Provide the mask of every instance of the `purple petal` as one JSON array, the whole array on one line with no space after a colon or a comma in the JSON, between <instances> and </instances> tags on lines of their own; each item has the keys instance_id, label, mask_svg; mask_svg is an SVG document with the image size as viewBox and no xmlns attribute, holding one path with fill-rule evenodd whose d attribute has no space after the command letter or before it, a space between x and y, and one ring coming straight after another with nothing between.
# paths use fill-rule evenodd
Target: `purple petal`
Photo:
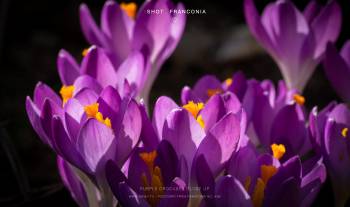
<instances>
[{"instance_id":1,"label":"purple petal","mask_svg":"<svg viewBox=\"0 0 350 207\"><path fill-rule=\"evenodd\" d=\"M184 105L188 103L188 102L192 100L193 101L197 102L200 100L197 100L194 96L190 87L186 86L182 89L181 94L181 103Z\"/></svg>"},{"instance_id":2,"label":"purple petal","mask_svg":"<svg viewBox=\"0 0 350 207\"><path fill-rule=\"evenodd\" d=\"M163 129L164 123L165 125L166 118L172 110L178 108L177 104L170 98L165 96L162 96L157 99L157 100L154 107L153 118L153 125L155 126L158 137L162 138Z\"/></svg>"},{"instance_id":3,"label":"purple petal","mask_svg":"<svg viewBox=\"0 0 350 207\"><path fill-rule=\"evenodd\" d=\"M140 112L142 117L142 129L140 137L145 148L151 151L156 149L160 141L160 139L157 134L154 127L153 126L151 121L148 117L145 106L143 104L140 108Z\"/></svg>"},{"instance_id":4,"label":"purple petal","mask_svg":"<svg viewBox=\"0 0 350 207\"><path fill-rule=\"evenodd\" d=\"M91 77L87 75L80 75L75 81L73 85L74 85L74 93L73 95L77 94L79 91L85 88L88 88L92 90L96 93L98 94L101 92L102 88L100 84L94 79Z\"/></svg>"},{"instance_id":5,"label":"purple petal","mask_svg":"<svg viewBox=\"0 0 350 207\"><path fill-rule=\"evenodd\" d=\"M111 146L115 137L113 131L105 125L101 123L95 119L89 119L84 125L81 130L79 134L77 144L77 148L84 158L88 166L94 171L95 171L100 161L107 152Z\"/></svg>"},{"instance_id":6,"label":"purple petal","mask_svg":"<svg viewBox=\"0 0 350 207\"><path fill-rule=\"evenodd\" d=\"M338 53L335 48L332 44L328 44L327 47L326 54L324 60L324 66L325 72L334 89L335 89L338 95L345 101L350 101L350 80L349 82L350 76L350 68L345 61Z\"/></svg>"},{"instance_id":7,"label":"purple petal","mask_svg":"<svg viewBox=\"0 0 350 207\"><path fill-rule=\"evenodd\" d=\"M237 179L242 183L245 183L249 176L252 182L253 181L258 177L259 168L258 165L258 161L256 155L256 153L253 147L247 146L248 147L241 148L238 152L234 153L231 159L228 164L228 173ZM251 186L249 190L250 193L253 189L253 185L251 185Z\"/></svg>"},{"instance_id":8,"label":"purple petal","mask_svg":"<svg viewBox=\"0 0 350 207\"><path fill-rule=\"evenodd\" d=\"M217 182L215 191L215 195L219 195L219 198L215 199L216 206L229 206L233 204L239 206L248 207L252 207L253 205L249 195L245 190L240 181L236 179L229 175L220 178Z\"/></svg>"},{"instance_id":9,"label":"purple petal","mask_svg":"<svg viewBox=\"0 0 350 207\"><path fill-rule=\"evenodd\" d=\"M177 155L175 151L169 142L165 140L163 140L159 145L157 151L156 165L160 167L164 184L166 186L170 185L173 180L176 176L176 175L178 168L178 164L179 164Z\"/></svg>"},{"instance_id":10,"label":"purple petal","mask_svg":"<svg viewBox=\"0 0 350 207\"><path fill-rule=\"evenodd\" d=\"M223 100L220 95L215 95L211 97L205 105L205 107L200 111L200 115L201 115L205 124L205 129L206 131L210 130L213 126L215 124L224 116L226 111L225 108L225 104Z\"/></svg>"},{"instance_id":11,"label":"purple petal","mask_svg":"<svg viewBox=\"0 0 350 207\"><path fill-rule=\"evenodd\" d=\"M186 183L190 182L189 181L189 174L190 174L189 170L190 170L187 164L186 160L182 155L179 160L176 176L180 178Z\"/></svg>"},{"instance_id":12,"label":"purple petal","mask_svg":"<svg viewBox=\"0 0 350 207\"><path fill-rule=\"evenodd\" d=\"M53 139L59 155L69 162L73 165L80 169L84 172L88 174L92 174L90 169L86 164L81 155L77 150L74 143L70 140L59 117L53 117Z\"/></svg>"},{"instance_id":13,"label":"purple petal","mask_svg":"<svg viewBox=\"0 0 350 207\"><path fill-rule=\"evenodd\" d=\"M343 48L342 48L340 53L347 65L350 65L350 40L349 40L345 42Z\"/></svg>"},{"instance_id":14,"label":"purple petal","mask_svg":"<svg viewBox=\"0 0 350 207\"><path fill-rule=\"evenodd\" d=\"M43 128L43 126L40 117L40 111L30 98L31 97L27 97L26 100L26 111L32 126L37 134L38 134L41 141L48 145L52 147L51 139L49 138Z\"/></svg>"},{"instance_id":15,"label":"purple petal","mask_svg":"<svg viewBox=\"0 0 350 207\"><path fill-rule=\"evenodd\" d=\"M82 184L78 176L76 175L67 162L63 161L65 160L59 156L57 158L57 164L59 172L59 173L64 184L69 190L72 196L77 203L81 206L87 207L88 206L88 202L86 193Z\"/></svg>"},{"instance_id":16,"label":"purple petal","mask_svg":"<svg viewBox=\"0 0 350 207\"><path fill-rule=\"evenodd\" d=\"M122 206L135 207L150 207L146 200L145 200L136 193L127 183L123 182L121 182L118 187L118 189L119 193L116 195L121 195L117 197L118 201Z\"/></svg>"},{"instance_id":17,"label":"purple petal","mask_svg":"<svg viewBox=\"0 0 350 207\"><path fill-rule=\"evenodd\" d=\"M195 167L194 166L195 172L196 180L201 191L201 194L204 195L204 199L206 203L206 205L210 206L214 206L214 201L213 197L215 192L215 180L211 170L204 156L205 155L200 155L195 161L194 163Z\"/></svg>"},{"instance_id":18,"label":"purple petal","mask_svg":"<svg viewBox=\"0 0 350 207\"><path fill-rule=\"evenodd\" d=\"M341 26L342 17L341 16L341 10L337 2L336 1L332 1L322 9L317 17L315 17L311 25L312 28L316 39L317 45L315 56L318 57L322 55L326 48L327 41L328 42L335 42L340 32Z\"/></svg>"},{"instance_id":19,"label":"purple petal","mask_svg":"<svg viewBox=\"0 0 350 207\"><path fill-rule=\"evenodd\" d=\"M169 189L169 190L164 191L166 192L163 194L170 197L165 197L160 200L158 205L156 206L161 207L187 207L188 202L189 198L189 192L185 182L179 178L175 178L172 182Z\"/></svg>"},{"instance_id":20,"label":"purple petal","mask_svg":"<svg viewBox=\"0 0 350 207\"><path fill-rule=\"evenodd\" d=\"M350 121L350 110L346 104L337 104L329 114L328 116L330 119L334 119L336 123L340 123L342 124L349 125Z\"/></svg>"},{"instance_id":21,"label":"purple petal","mask_svg":"<svg viewBox=\"0 0 350 207\"><path fill-rule=\"evenodd\" d=\"M192 161L195 151L203 139L205 135L204 131L191 114L184 109L180 110L175 110L170 113L167 117L166 121L164 125L163 134L162 138L169 141L179 156L183 155L186 159L188 163L188 167L192 165Z\"/></svg>"},{"instance_id":22,"label":"purple petal","mask_svg":"<svg viewBox=\"0 0 350 207\"><path fill-rule=\"evenodd\" d=\"M61 80L64 85L72 85L77 77L80 75L80 68L78 64L75 59L71 56L71 54L66 51L62 49L63 50L60 50L57 60L57 66L59 75Z\"/></svg>"},{"instance_id":23,"label":"purple petal","mask_svg":"<svg viewBox=\"0 0 350 207\"><path fill-rule=\"evenodd\" d=\"M136 52L131 53L127 58L120 66L116 74L116 77L119 77L119 80L122 79L120 80L126 79L130 85L138 90L141 90L143 79L147 79L147 74L144 73L144 58L140 52L136 51ZM123 81L119 81L116 83L118 84L118 88L120 89L125 86Z\"/></svg>"},{"instance_id":24,"label":"purple petal","mask_svg":"<svg viewBox=\"0 0 350 207\"><path fill-rule=\"evenodd\" d=\"M228 88L228 90L232 92L242 101L245 93L247 89L247 81L244 75L241 71L239 71L235 73L232 78L233 82L232 83Z\"/></svg>"},{"instance_id":25,"label":"purple petal","mask_svg":"<svg viewBox=\"0 0 350 207\"><path fill-rule=\"evenodd\" d=\"M301 173L301 163L299 157L294 157L284 163L283 166L279 167L277 173L271 177L265 188L264 205L269 206L273 205L284 206L298 206L299 198L299 193L301 178L300 179Z\"/></svg>"},{"instance_id":26,"label":"purple petal","mask_svg":"<svg viewBox=\"0 0 350 207\"><path fill-rule=\"evenodd\" d=\"M283 159L288 158L296 154L302 155L311 149L311 145L308 134L304 117L300 116L298 113L298 109L299 105L295 104L291 105L288 105L282 108L276 116L272 125L271 136L273 138L271 143L267 147L274 143L279 144L284 144L286 148L286 153Z\"/></svg>"},{"instance_id":27,"label":"purple petal","mask_svg":"<svg viewBox=\"0 0 350 207\"><path fill-rule=\"evenodd\" d=\"M302 182L301 184L302 190L301 197L302 195L301 201L302 199L302 206L310 206L315 199L320 189L322 183L324 183L326 178L326 169L322 162L322 158L315 163L313 163L312 169L302 178Z\"/></svg>"},{"instance_id":28,"label":"purple petal","mask_svg":"<svg viewBox=\"0 0 350 207\"><path fill-rule=\"evenodd\" d=\"M103 89L97 102L99 103L99 110L103 115L108 116L106 115L112 116L116 116L120 109L122 100L117 90L111 86L107 86L107 87ZM110 119L114 118L115 117L110 117Z\"/></svg>"},{"instance_id":29,"label":"purple petal","mask_svg":"<svg viewBox=\"0 0 350 207\"><path fill-rule=\"evenodd\" d=\"M304 12L303 13L306 20L310 25L311 23L314 19L319 13L322 7L321 6L316 0L311 0L313 1L310 1L304 10Z\"/></svg>"},{"instance_id":30,"label":"purple petal","mask_svg":"<svg viewBox=\"0 0 350 207\"><path fill-rule=\"evenodd\" d=\"M214 90L222 90L221 82L214 76L212 75L208 75L204 76L200 79L197 82L193 88L193 93L200 101L205 102L209 99L208 92L209 89Z\"/></svg>"},{"instance_id":31,"label":"purple petal","mask_svg":"<svg viewBox=\"0 0 350 207\"><path fill-rule=\"evenodd\" d=\"M89 53L85 56L82 62L81 71L82 74L86 74L92 77L97 80L97 82L101 84L102 87L105 87L109 85L114 86L116 86L116 83L118 79L118 77L115 71L116 71L110 60L106 54L103 50L104 49L96 48L96 47L91 49Z\"/></svg>"},{"instance_id":32,"label":"purple petal","mask_svg":"<svg viewBox=\"0 0 350 207\"><path fill-rule=\"evenodd\" d=\"M154 40L154 44L151 57L154 61L155 58L163 48L170 34L171 18L169 12L165 12L169 10L167 3L169 2L165 0L158 1L150 1L146 2L140 10L137 18L135 28L141 27L145 27L149 32ZM164 12L159 15L149 15L147 12L148 9L152 10L153 9L163 9Z\"/></svg>"},{"instance_id":33,"label":"purple petal","mask_svg":"<svg viewBox=\"0 0 350 207\"><path fill-rule=\"evenodd\" d=\"M230 158L232 154L237 148L240 136L240 123L237 117L232 113L226 115L214 126L203 140L198 148L196 156L203 154L207 161L214 175L218 174L222 168L224 164Z\"/></svg>"},{"instance_id":34,"label":"purple petal","mask_svg":"<svg viewBox=\"0 0 350 207\"><path fill-rule=\"evenodd\" d=\"M81 90L73 97L77 100L78 100L81 105L85 106L90 105L97 102L98 96L92 89L88 88L85 88Z\"/></svg>"},{"instance_id":35,"label":"purple petal","mask_svg":"<svg viewBox=\"0 0 350 207\"><path fill-rule=\"evenodd\" d=\"M52 133L52 118L55 116L63 117L63 112L62 108L53 102L49 99L45 99L42 110L40 116L42 126L46 134L49 138L52 138L53 134Z\"/></svg>"},{"instance_id":36,"label":"purple petal","mask_svg":"<svg viewBox=\"0 0 350 207\"><path fill-rule=\"evenodd\" d=\"M123 12L117 3L112 1L106 1L102 11L101 20L101 26L102 30L111 40L112 45L109 46L114 49L112 51L114 57L118 63L122 62L128 55L131 49L131 39L134 23L132 19Z\"/></svg>"},{"instance_id":37,"label":"purple petal","mask_svg":"<svg viewBox=\"0 0 350 207\"><path fill-rule=\"evenodd\" d=\"M249 27L249 28L253 35L270 53L274 51L274 47L273 43L271 39L268 35L267 32L261 22L261 19L256 8L254 4L254 0L245 0L244 3L244 8L245 18Z\"/></svg>"},{"instance_id":38,"label":"purple petal","mask_svg":"<svg viewBox=\"0 0 350 207\"><path fill-rule=\"evenodd\" d=\"M124 163L129 156L131 152L138 143L140 139L141 130L142 124L142 119L140 111L137 102L133 100L128 103L128 104L122 120L122 128L119 130L114 131L118 133L117 138L117 145L116 143L117 151L117 163L121 165L123 163ZM114 126L114 130L116 129Z\"/></svg>"},{"instance_id":39,"label":"purple petal","mask_svg":"<svg viewBox=\"0 0 350 207\"><path fill-rule=\"evenodd\" d=\"M87 40L92 44L99 45L97 46L104 47L108 48L107 40L103 33L100 30L96 24L86 4L81 4L80 9L80 24L84 35Z\"/></svg>"},{"instance_id":40,"label":"purple petal","mask_svg":"<svg viewBox=\"0 0 350 207\"><path fill-rule=\"evenodd\" d=\"M62 105L62 101L61 99L50 87L43 83L39 82L36 86L34 92L33 100L39 109L41 109L43 106L45 99L49 99L55 103L60 106Z\"/></svg>"},{"instance_id":41,"label":"purple petal","mask_svg":"<svg viewBox=\"0 0 350 207\"><path fill-rule=\"evenodd\" d=\"M326 122L325 135L325 142L326 154L324 155L333 185L341 191L347 189L347 187L350 183L349 175L350 169L350 164L349 149L348 144L346 139L350 136L344 138L341 133L342 129L347 126L342 124L337 124L334 120L330 120Z\"/></svg>"}]
</instances>

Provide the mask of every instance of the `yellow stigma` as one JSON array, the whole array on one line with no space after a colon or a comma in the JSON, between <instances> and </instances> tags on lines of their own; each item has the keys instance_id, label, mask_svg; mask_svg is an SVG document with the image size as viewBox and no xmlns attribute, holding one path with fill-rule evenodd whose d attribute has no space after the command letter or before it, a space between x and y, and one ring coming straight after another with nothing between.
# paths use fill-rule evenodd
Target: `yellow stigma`
<instances>
[{"instance_id":1,"label":"yellow stigma","mask_svg":"<svg viewBox=\"0 0 350 207\"><path fill-rule=\"evenodd\" d=\"M261 174L260 176L257 180L255 185L254 190L251 196L253 205L255 207L261 207L263 203L264 197L264 191L269 179L277 173L277 168L271 165L262 165L261 168ZM251 179L249 175L246 179L244 187L248 192L251 183Z\"/></svg>"},{"instance_id":2,"label":"yellow stigma","mask_svg":"<svg viewBox=\"0 0 350 207\"><path fill-rule=\"evenodd\" d=\"M97 115L99 112L98 113L99 105L98 103L93 103L95 104L88 105L84 107L84 110L88 117L91 118L96 118L98 121L98 117L97 119L96 115L98 116L100 115Z\"/></svg>"},{"instance_id":3,"label":"yellow stigma","mask_svg":"<svg viewBox=\"0 0 350 207\"><path fill-rule=\"evenodd\" d=\"M82 56L85 57L88 53L90 48L85 48L82 52Z\"/></svg>"},{"instance_id":4,"label":"yellow stigma","mask_svg":"<svg viewBox=\"0 0 350 207\"><path fill-rule=\"evenodd\" d=\"M185 109L189 112L196 118L200 110L202 110L204 108L204 104L202 102L196 103L192 102L194 101L189 101L188 104L184 105L183 106L184 110Z\"/></svg>"},{"instance_id":5,"label":"yellow stigma","mask_svg":"<svg viewBox=\"0 0 350 207\"><path fill-rule=\"evenodd\" d=\"M89 119L90 118L94 118L98 121L104 124L108 127L111 128L111 120L108 118L104 118L101 112L99 112L99 103L93 103L93 104L85 106L84 109L85 112Z\"/></svg>"},{"instance_id":6,"label":"yellow stigma","mask_svg":"<svg viewBox=\"0 0 350 207\"><path fill-rule=\"evenodd\" d=\"M299 94L294 94L293 96L293 100L298 104L302 106L303 105L305 104L305 97Z\"/></svg>"},{"instance_id":7,"label":"yellow stigma","mask_svg":"<svg viewBox=\"0 0 350 207\"><path fill-rule=\"evenodd\" d=\"M260 175L261 179L264 181L265 185L273 175L277 172L277 168L271 165L262 165L261 168L261 177Z\"/></svg>"},{"instance_id":8,"label":"yellow stigma","mask_svg":"<svg viewBox=\"0 0 350 207\"><path fill-rule=\"evenodd\" d=\"M63 102L64 105L69 99L73 97L74 87L73 85L68 85L70 86L63 85L59 92L62 98Z\"/></svg>"},{"instance_id":9,"label":"yellow stigma","mask_svg":"<svg viewBox=\"0 0 350 207\"><path fill-rule=\"evenodd\" d=\"M157 155L157 153L154 149L154 151L147 153L149 152L140 153L139 155L143 161L147 164L148 167L153 169L153 167L154 161Z\"/></svg>"},{"instance_id":10,"label":"yellow stigma","mask_svg":"<svg viewBox=\"0 0 350 207\"><path fill-rule=\"evenodd\" d=\"M273 153L273 155L276 159L280 159L282 158L286 151L285 146L282 144L274 144L276 143L273 144L270 146Z\"/></svg>"},{"instance_id":11,"label":"yellow stigma","mask_svg":"<svg viewBox=\"0 0 350 207\"><path fill-rule=\"evenodd\" d=\"M200 125L203 129L205 126L204 120L203 119L201 115L199 115L196 120Z\"/></svg>"},{"instance_id":12,"label":"yellow stigma","mask_svg":"<svg viewBox=\"0 0 350 207\"><path fill-rule=\"evenodd\" d=\"M233 81L232 78L227 78L225 81L225 83L227 87L231 85Z\"/></svg>"},{"instance_id":13,"label":"yellow stigma","mask_svg":"<svg viewBox=\"0 0 350 207\"><path fill-rule=\"evenodd\" d=\"M251 177L249 176L247 176L244 183L244 187L247 192L248 192L251 184Z\"/></svg>"},{"instance_id":14,"label":"yellow stigma","mask_svg":"<svg viewBox=\"0 0 350 207\"><path fill-rule=\"evenodd\" d=\"M348 128L343 128L341 132L341 134L345 139L347 136L348 132Z\"/></svg>"},{"instance_id":15,"label":"yellow stigma","mask_svg":"<svg viewBox=\"0 0 350 207\"><path fill-rule=\"evenodd\" d=\"M160 199L164 192L164 187L161 170L160 167L156 166L154 168L154 162L157 156L157 152L155 151L151 151L153 152L144 152L139 154L139 155L144 162L145 162L148 167L151 179L149 182L148 178L145 173L142 174L141 179L142 183L145 188L146 189L151 188L148 190L144 190L145 196L146 194L146 199L150 205L151 207L157 206Z\"/></svg>"},{"instance_id":16,"label":"yellow stigma","mask_svg":"<svg viewBox=\"0 0 350 207\"><path fill-rule=\"evenodd\" d=\"M202 116L200 114L198 117L198 113L204 108L204 104L202 102L196 103L192 102L194 101L189 101L188 104L184 105L183 106L184 110L185 109L193 115L193 116L203 129L205 125L205 124Z\"/></svg>"},{"instance_id":17,"label":"yellow stigma","mask_svg":"<svg viewBox=\"0 0 350 207\"><path fill-rule=\"evenodd\" d=\"M261 207L263 202L264 196L265 184L261 178L258 178L257 181L252 197L253 206L256 207Z\"/></svg>"},{"instance_id":18,"label":"yellow stigma","mask_svg":"<svg viewBox=\"0 0 350 207\"><path fill-rule=\"evenodd\" d=\"M129 17L134 19L136 16L137 8L137 4L132 2L130 3L122 3L121 2L120 7Z\"/></svg>"},{"instance_id":19,"label":"yellow stigma","mask_svg":"<svg viewBox=\"0 0 350 207\"><path fill-rule=\"evenodd\" d=\"M219 94L223 92L221 89L208 89L207 92L208 97L210 97L214 95Z\"/></svg>"}]
</instances>

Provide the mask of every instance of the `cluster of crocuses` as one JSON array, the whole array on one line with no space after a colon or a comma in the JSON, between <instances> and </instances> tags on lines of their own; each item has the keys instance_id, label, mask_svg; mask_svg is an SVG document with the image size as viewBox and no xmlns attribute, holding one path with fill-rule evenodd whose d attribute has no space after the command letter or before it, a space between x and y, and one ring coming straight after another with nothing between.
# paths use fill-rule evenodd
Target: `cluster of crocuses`
<instances>
[{"instance_id":1,"label":"cluster of crocuses","mask_svg":"<svg viewBox=\"0 0 350 207\"><path fill-rule=\"evenodd\" d=\"M302 13L288 0L279 0L270 4L259 14L252 0L244 0L244 9L248 25L253 35L278 64L285 81L281 80L276 88L270 80L259 81L247 78L240 71L222 82L212 75L205 75L192 88L185 86L181 93L181 100L177 102L166 96L159 97L153 108L148 105L149 92L162 64L172 53L181 38L185 25L186 15L168 11L185 9L181 3L176 5L169 0L148 0L138 9L136 4L107 1L102 10L100 28L94 21L86 4L79 7L82 30L91 47L84 50L81 65L67 52L62 50L58 56L58 71L63 85L58 94L45 84L39 82L35 89L33 99L27 98L26 107L30 122L42 141L57 153L58 167L62 180L79 206L167 206L181 207L194 206L220 207L225 206L311 206L328 174L332 182L337 206L344 206L350 195L350 111L348 104L350 100L350 44L346 43L339 55L333 45L339 33L341 24L341 9L334 0L323 6L312 0ZM345 102L341 104L331 103L319 113L316 107L309 113L304 104L306 100L301 94L316 67L322 60L332 86ZM160 9L162 13L155 14L146 11Z\"/></svg>"}]
</instances>

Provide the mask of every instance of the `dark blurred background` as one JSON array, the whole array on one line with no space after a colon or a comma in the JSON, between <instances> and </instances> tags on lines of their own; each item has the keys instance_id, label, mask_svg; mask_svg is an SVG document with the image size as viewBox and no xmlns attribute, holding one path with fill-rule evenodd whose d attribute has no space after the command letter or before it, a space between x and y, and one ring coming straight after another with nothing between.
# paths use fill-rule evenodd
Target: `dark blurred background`
<instances>
[{"instance_id":1,"label":"dark blurred background","mask_svg":"<svg viewBox=\"0 0 350 207\"><path fill-rule=\"evenodd\" d=\"M0 0L0 140L0 206L75 206L69 194L63 187L57 172L55 154L39 140L28 120L25 110L25 97L32 94L37 81L42 81L58 91L61 86L56 69L56 56L61 48L68 50L80 61L82 49L89 47L80 30L79 19L79 6L83 1L89 6L99 23L100 12L105 0L62 0L58 1L48 0ZM193 85L198 78L207 73L214 74L223 80L232 75L234 71L240 70L244 72L248 78L280 80L281 76L275 64L267 54L262 50L251 36L245 24L241 1L183 0L186 7L196 9L205 9L207 14L203 15L189 15L184 35L177 49L163 67L154 85L151 96L152 104L159 95L168 95L178 100L181 89L184 85ZM308 84L305 93L308 109L315 105L323 107L331 100L338 100L324 75L322 66L320 66ZM338 1L342 5L343 15L343 27L337 45L341 46L350 37L349 24L350 26L349 1ZM325 184L314 206L332 206L332 196L329 183ZM258 6L261 10L269 1L256 0ZM304 8L308 1L295 2L299 8ZM138 5L143 1L137 1Z\"/></svg>"}]
</instances>

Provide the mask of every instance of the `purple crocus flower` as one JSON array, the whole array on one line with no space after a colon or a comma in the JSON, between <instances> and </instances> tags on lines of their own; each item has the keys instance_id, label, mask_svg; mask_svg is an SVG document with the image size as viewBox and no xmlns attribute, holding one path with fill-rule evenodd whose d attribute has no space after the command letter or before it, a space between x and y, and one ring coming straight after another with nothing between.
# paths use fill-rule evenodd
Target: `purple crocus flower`
<instances>
[{"instance_id":1,"label":"purple crocus flower","mask_svg":"<svg viewBox=\"0 0 350 207\"><path fill-rule=\"evenodd\" d=\"M272 81L266 80L261 82L255 81L250 82L244 99L243 106L247 112L250 123L248 130L248 135L256 146L258 146L266 152L270 151L271 145L276 143L285 145L288 150L283 159L288 159L296 155L303 156L312 149L307 126L307 118L304 106L305 98L298 94L296 90L288 90L284 82L280 80L278 87L277 92Z\"/></svg>"},{"instance_id":2,"label":"purple crocus flower","mask_svg":"<svg viewBox=\"0 0 350 207\"><path fill-rule=\"evenodd\" d=\"M316 106L310 115L310 127L316 152L317 152L324 157L324 161L331 179L335 196L336 206L345 206L346 201L350 198L350 192L349 188L350 184L350 156L349 158L350 150L350 144L349 140L350 136L348 132L350 128L350 111L347 105L343 104L330 103L326 108L319 112L318 112Z\"/></svg>"},{"instance_id":3,"label":"purple crocus flower","mask_svg":"<svg viewBox=\"0 0 350 207\"><path fill-rule=\"evenodd\" d=\"M242 102L247 86L247 80L242 72L238 71L231 78L227 78L226 80L222 82L217 78L213 75L206 75L199 79L192 88L185 86L182 90L181 94L181 98L182 104L186 104L190 101L202 102L206 102L210 97L216 94L222 94L228 91L234 93L237 98Z\"/></svg>"},{"instance_id":4,"label":"purple crocus flower","mask_svg":"<svg viewBox=\"0 0 350 207\"><path fill-rule=\"evenodd\" d=\"M57 64L59 75L63 85L67 87L71 86L79 76L87 75L96 80L102 88L106 87L111 85L116 88L121 96L131 96L135 97L140 95L139 93L145 82L144 74L149 70L149 65L145 62L145 58L142 53L136 51L129 54L119 67L115 67L112 63L104 50L93 46L87 51L85 56L80 66L71 55L66 50L61 50L57 59Z\"/></svg>"},{"instance_id":5,"label":"purple crocus flower","mask_svg":"<svg viewBox=\"0 0 350 207\"><path fill-rule=\"evenodd\" d=\"M297 89L302 92L305 87L307 82L313 73L317 65L320 61L326 48L327 41L335 42L339 34L341 25L341 10L335 0L323 7L314 0L309 3L303 12L298 10L291 1L285 0L279 0L266 6L261 16L259 14L254 4L254 0L244 0L244 7L246 20L253 35L257 40L268 52L273 58L279 67L289 89Z\"/></svg>"},{"instance_id":6,"label":"purple crocus flower","mask_svg":"<svg viewBox=\"0 0 350 207\"><path fill-rule=\"evenodd\" d=\"M343 47L339 54L338 53L334 45L330 43L327 45L327 49L326 54L324 60L324 68L327 76L333 87L338 94L343 100L345 102L350 102L350 41L347 41Z\"/></svg>"},{"instance_id":7,"label":"purple crocus flower","mask_svg":"<svg viewBox=\"0 0 350 207\"><path fill-rule=\"evenodd\" d=\"M322 159L316 158L311 159L302 163L298 156L293 157L282 163L275 157L268 154L259 154L250 144L245 147L241 148L233 154L230 160L225 174L215 180L212 172L206 160L203 156L199 158L196 164L198 184L201 188L202 195L205 195L200 206L209 206L213 207L226 206L245 206L249 207L274 206L310 206L319 191L321 184L325 181L326 175L325 167L322 163Z\"/></svg>"},{"instance_id":8,"label":"purple crocus flower","mask_svg":"<svg viewBox=\"0 0 350 207\"><path fill-rule=\"evenodd\" d=\"M175 5L169 0L148 0L143 4L136 14L136 6L134 3L128 4L119 4L113 1L107 1L103 8L101 16L101 28L98 27L92 17L88 8L85 4L81 5L80 12L81 27L86 38L91 44L103 48L106 52L111 61L116 68L134 51L140 51L147 56L146 62L151 63L151 69L141 75L145 82L140 93L142 98L147 99L149 92L163 62L169 57L176 47L183 33L186 19L185 13L179 12L174 12L174 10L181 10L185 7L180 3ZM150 12L156 10L163 12L156 14Z\"/></svg>"},{"instance_id":9,"label":"purple crocus flower","mask_svg":"<svg viewBox=\"0 0 350 207\"><path fill-rule=\"evenodd\" d=\"M187 166L183 159L179 160L175 151L170 143L165 140L162 140L155 150L148 151L144 148L138 148L131 157L126 178L117 165L112 161L108 162L106 166L106 176L112 191L122 206L160 207L186 207L189 199L189 193L186 181L187 179L188 181Z\"/></svg>"},{"instance_id":10,"label":"purple crocus flower","mask_svg":"<svg viewBox=\"0 0 350 207\"><path fill-rule=\"evenodd\" d=\"M104 166L107 160L113 159L117 163L119 167L122 167L134 148L139 142L139 138L141 131L142 120L139 106L136 101L129 98L121 98L116 90L112 87L105 87L102 92L95 80L88 76L80 76L71 87L64 88L60 91L63 100L45 84L39 83L35 89L34 94L34 99L27 97L26 104L26 108L28 116L33 127L43 142L50 146L56 153L73 166L87 178L101 189L108 189L104 180ZM103 192L100 196L108 196L108 193ZM103 198L105 202L109 202L109 198ZM95 92L100 90L100 94Z\"/></svg>"},{"instance_id":11,"label":"purple crocus flower","mask_svg":"<svg viewBox=\"0 0 350 207\"><path fill-rule=\"evenodd\" d=\"M237 97L231 93L227 93L223 95L213 95L206 103L190 101L180 108L174 101L167 97L160 97L157 101L154 108L153 120L154 132L160 140L164 139L169 141L179 156L183 156L190 167L196 153L204 153L207 148L211 148L213 165L220 170L220 165L227 161L229 155L238 147L240 140L245 140L246 116Z\"/></svg>"},{"instance_id":12,"label":"purple crocus flower","mask_svg":"<svg viewBox=\"0 0 350 207\"><path fill-rule=\"evenodd\" d=\"M143 129L141 135L145 148L154 148L160 141L165 140L169 142L174 149L179 159L184 161L185 166L184 170L189 177L186 183L191 187L196 187L195 171L194 164L199 156L205 156L208 161L209 165L215 176L221 173L231 154L240 147L247 145L248 139L245 134L246 126L246 116L237 97L233 94L229 92L223 94L216 94L210 97L206 103L190 101L181 107L168 97L160 97L155 104L152 123L149 122L144 112L143 119ZM198 200L195 196L190 199L191 206L196 206ZM193 190L190 194L197 194Z\"/></svg>"}]
</instances>

